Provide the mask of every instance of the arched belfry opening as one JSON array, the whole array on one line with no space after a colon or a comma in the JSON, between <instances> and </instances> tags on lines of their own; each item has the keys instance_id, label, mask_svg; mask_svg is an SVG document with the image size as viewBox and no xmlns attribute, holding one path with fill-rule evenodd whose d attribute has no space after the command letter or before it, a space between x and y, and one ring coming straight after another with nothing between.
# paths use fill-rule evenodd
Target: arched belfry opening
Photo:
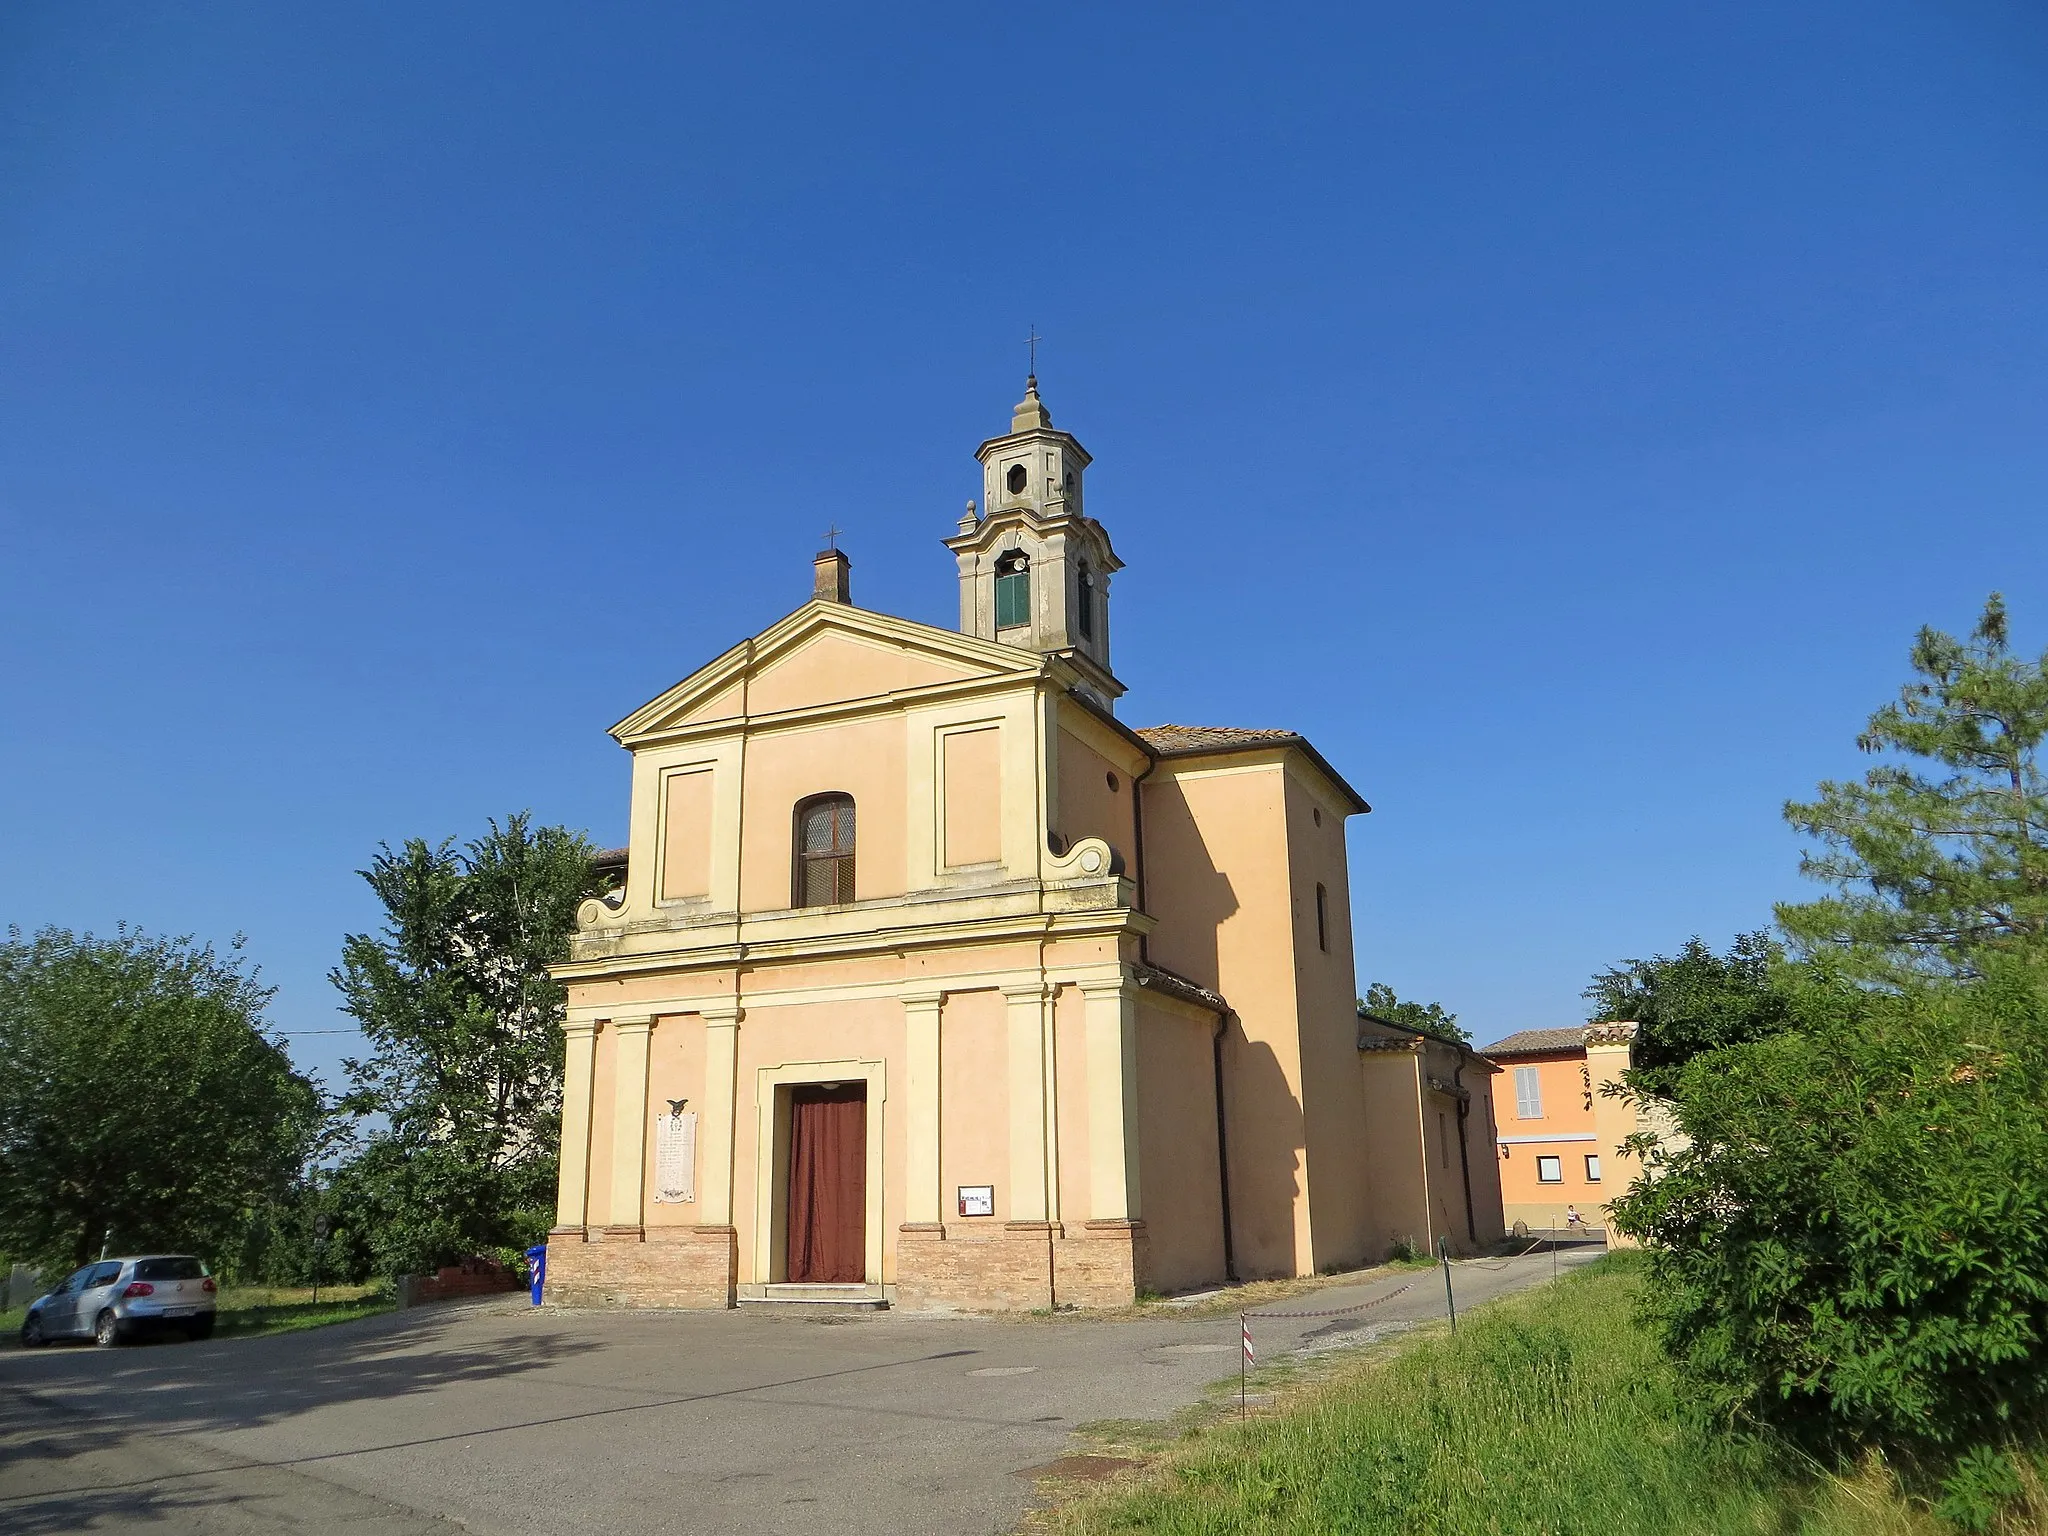
<instances>
[{"instance_id":1,"label":"arched belfry opening","mask_svg":"<svg viewBox=\"0 0 2048 1536\"><path fill-rule=\"evenodd\" d=\"M1013 413L1010 432L982 443L975 453L983 469L983 494L979 507L971 501L956 536L945 543L956 555L961 587L961 631L978 637L1067 657L1082 672L1105 708L1124 691L1110 668L1109 579L1121 566L1104 527L1086 514L1084 484L1091 457L1072 435L1055 429L1033 375Z\"/></svg>"}]
</instances>

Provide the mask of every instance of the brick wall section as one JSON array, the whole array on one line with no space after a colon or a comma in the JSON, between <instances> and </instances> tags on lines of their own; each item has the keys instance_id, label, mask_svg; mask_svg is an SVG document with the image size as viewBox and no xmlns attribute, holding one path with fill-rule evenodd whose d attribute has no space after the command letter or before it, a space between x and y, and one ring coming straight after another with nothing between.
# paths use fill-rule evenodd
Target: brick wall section
<instances>
[{"instance_id":1,"label":"brick wall section","mask_svg":"<svg viewBox=\"0 0 2048 1536\"><path fill-rule=\"evenodd\" d=\"M1131 1305L1143 1277L1143 1223L1103 1222L1064 1227L1039 1223L973 1225L907 1224L899 1230L896 1257L896 1306L911 1310L1040 1310L1052 1305L1105 1308Z\"/></svg>"},{"instance_id":2,"label":"brick wall section","mask_svg":"<svg viewBox=\"0 0 2048 1536\"><path fill-rule=\"evenodd\" d=\"M559 1229L549 1233L545 1301L568 1306L721 1309L733 1305L737 1264L736 1232L730 1227L657 1227L645 1229L627 1228Z\"/></svg>"},{"instance_id":3,"label":"brick wall section","mask_svg":"<svg viewBox=\"0 0 2048 1536\"><path fill-rule=\"evenodd\" d=\"M401 1308L464 1297L516 1291L526 1288L527 1283L517 1272L486 1261L470 1261L458 1266L444 1266L433 1276L411 1275L399 1277L399 1296Z\"/></svg>"}]
</instances>

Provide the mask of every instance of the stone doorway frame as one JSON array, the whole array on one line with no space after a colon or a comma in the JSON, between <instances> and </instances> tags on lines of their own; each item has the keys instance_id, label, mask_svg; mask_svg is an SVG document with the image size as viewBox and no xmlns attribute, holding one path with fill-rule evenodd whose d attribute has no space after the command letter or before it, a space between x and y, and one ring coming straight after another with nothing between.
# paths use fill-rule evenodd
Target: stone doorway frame
<instances>
[{"instance_id":1,"label":"stone doorway frame","mask_svg":"<svg viewBox=\"0 0 2048 1536\"><path fill-rule=\"evenodd\" d=\"M755 1223L751 1279L756 1283L779 1283L786 1270L785 1233L789 1121L789 1089L799 1086L858 1081L866 1084L864 1223L865 1284L882 1285L884 1251L883 1200L886 1064L882 1059L787 1063L756 1068L756 1100Z\"/></svg>"}]
</instances>

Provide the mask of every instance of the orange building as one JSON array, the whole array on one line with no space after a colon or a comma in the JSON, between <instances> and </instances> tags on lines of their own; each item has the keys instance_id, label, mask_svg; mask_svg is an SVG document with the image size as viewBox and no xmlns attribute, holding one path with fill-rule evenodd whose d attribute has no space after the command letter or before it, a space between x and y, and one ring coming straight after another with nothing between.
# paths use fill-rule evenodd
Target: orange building
<instances>
[{"instance_id":1,"label":"orange building","mask_svg":"<svg viewBox=\"0 0 2048 1536\"><path fill-rule=\"evenodd\" d=\"M1636 1128L1634 1111L1623 1101L1601 1091L1628 1068L1636 1024L1618 1023L1517 1033L1484 1049L1483 1055L1500 1067L1497 1148L1504 1223L1511 1227L1519 1221L1532 1230L1566 1227L1569 1209L1575 1209L1589 1225L1606 1228L1606 1203L1628 1186L1639 1164L1620 1144Z\"/></svg>"}]
</instances>

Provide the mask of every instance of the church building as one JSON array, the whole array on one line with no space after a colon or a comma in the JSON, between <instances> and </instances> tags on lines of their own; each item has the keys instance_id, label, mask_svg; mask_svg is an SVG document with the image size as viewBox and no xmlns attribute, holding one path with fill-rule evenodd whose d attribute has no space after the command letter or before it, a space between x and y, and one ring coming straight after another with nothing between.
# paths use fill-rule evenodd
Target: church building
<instances>
[{"instance_id":1,"label":"church building","mask_svg":"<svg viewBox=\"0 0 2048 1536\"><path fill-rule=\"evenodd\" d=\"M924 1308L1020 1309L1128 1304L1138 1294L1356 1265L1439 1233L1465 1251L1501 1235L1489 1062L1358 1015L1344 826L1369 805L1305 739L1291 730L1124 724L1111 649L1116 551L1085 499L1089 453L1053 423L1032 378L1006 432L979 446L983 491L946 542L958 570L958 632L857 608L844 553L820 552L810 601L701 668L611 728L632 759L629 845L609 856L617 887L583 904L570 958L554 972L569 988L558 1215L548 1243L547 1295L566 1303L705 1308L796 1299Z\"/></svg>"}]
</instances>

